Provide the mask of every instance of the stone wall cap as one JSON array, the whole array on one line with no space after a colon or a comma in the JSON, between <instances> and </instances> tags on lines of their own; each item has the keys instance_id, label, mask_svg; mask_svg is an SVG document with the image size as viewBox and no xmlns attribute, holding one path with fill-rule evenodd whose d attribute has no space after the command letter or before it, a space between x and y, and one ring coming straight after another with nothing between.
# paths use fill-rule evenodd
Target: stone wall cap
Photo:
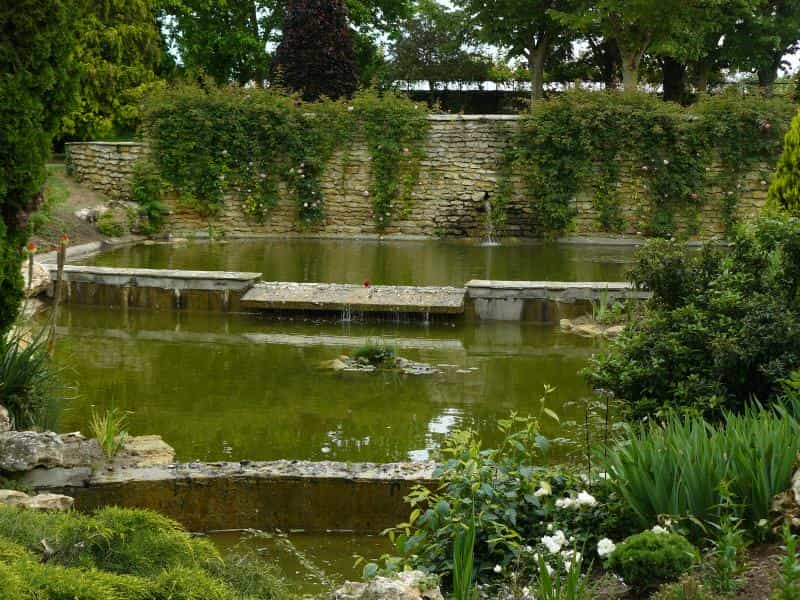
<instances>
[{"instance_id":1,"label":"stone wall cap","mask_svg":"<svg viewBox=\"0 0 800 600\"><path fill-rule=\"evenodd\" d=\"M466 285L467 289L476 288L481 288L505 290L540 289L558 290L561 289L589 289L593 290L597 289L602 290L607 289L611 291L618 290L630 290L635 289L631 283L627 282L609 282L605 281L591 282L571 282L549 281L514 281L492 280L470 280Z\"/></svg>"},{"instance_id":2,"label":"stone wall cap","mask_svg":"<svg viewBox=\"0 0 800 600\"><path fill-rule=\"evenodd\" d=\"M253 281L261 278L262 274L255 272L202 271L187 270L133 268L121 268L78 265L64 265L64 274L82 274L102 276L143 277L152 277L174 279L199 280ZM57 272L57 266L48 262L47 267L52 273Z\"/></svg>"},{"instance_id":3,"label":"stone wall cap","mask_svg":"<svg viewBox=\"0 0 800 600\"><path fill-rule=\"evenodd\" d=\"M489 114L429 114L427 118L431 121L515 121L520 120L521 116L517 115Z\"/></svg>"},{"instance_id":4,"label":"stone wall cap","mask_svg":"<svg viewBox=\"0 0 800 600\"><path fill-rule=\"evenodd\" d=\"M142 142L134 141L90 141L86 141L66 142L65 146L97 145L108 146L142 146L147 145Z\"/></svg>"}]
</instances>

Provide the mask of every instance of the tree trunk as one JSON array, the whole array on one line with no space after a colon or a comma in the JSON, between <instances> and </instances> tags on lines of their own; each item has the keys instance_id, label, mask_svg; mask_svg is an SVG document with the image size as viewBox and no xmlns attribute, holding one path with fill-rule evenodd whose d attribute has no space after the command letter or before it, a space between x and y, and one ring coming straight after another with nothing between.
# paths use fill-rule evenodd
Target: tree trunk
<instances>
[{"instance_id":1,"label":"tree trunk","mask_svg":"<svg viewBox=\"0 0 800 600\"><path fill-rule=\"evenodd\" d=\"M687 69L686 65L671 57L664 57L662 60L662 70L663 100L668 101L683 103L687 95Z\"/></svg>"},{"instance_id":2,"label":"tree trunk","mask_svg":"<svg viewBox=\"0 0 800 600\"><path fill-rule=\"evenodd\" d=\"M623 88L625 92L634 92L638 90L639 66L638 61L632 56L623 53L622 62Z\"/></svg>"},{"instance_id":3,"label":"tree trunk","mask_svg":"<svg viewBox=\"0 0 800 600\"><path fill-rule=\"evenodd\" d=\"M697 61L692 65L694 74L692 84L697 93L707 93L712 66L711 60L705 59L703 60Z\"/></svg>"},{"instance_id":4,"label":"tree trunk","mask_svg":"<svg viewBox=\"0 0 800 600\"><path fill-rule=\"evenodd\" d=\"M540 36L539 42L532 48L528 57L530 78L531 82L531 100L535 101L544 97L543 83L544 79L544 67L549 49L549 35L545 33Z\"/></svg>"},{"instance_id":5,"label":"tree trunk","mask_svg":"<svg viewBox=\"0 0 800 600\"><path fill-rule=\"evenodd\" d=\"M763 90L766 95L771 95L773 90L773 86L777 78L777 73L780 63L780 57L777 61L773 61L771 66L759 69L757 73L758 77L759 85Z\"/></svg>"}]
</instances>

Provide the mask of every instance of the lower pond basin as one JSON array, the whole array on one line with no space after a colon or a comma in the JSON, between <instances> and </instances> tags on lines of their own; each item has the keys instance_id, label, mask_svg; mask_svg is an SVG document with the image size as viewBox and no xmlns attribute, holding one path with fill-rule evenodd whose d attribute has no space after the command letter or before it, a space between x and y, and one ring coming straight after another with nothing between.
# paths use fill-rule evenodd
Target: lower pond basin
<instances>
[{"instance_id":1,"label":"lower pond basin","mask_svg":"<svg viewBox=\"0 0 800 600\"><path fill-rule=\"evenodd\" d=\"M545 404L560 416L562 425L543 417L545 434L563 439L565 451L583 438L578 430L592 394L578 373L603 342L562 333L557 326L526 323L361 323L273 320L257 316L105 309L101 307L61 306L58 314L56 356L70 380L79 382L74 399L61 408L60 431L87 430L92 410L113 407L127 412L131 434L157 433L176 449L180 461L300 459L386 462L423 459L455 428L473 428L488 445L499 439L495 423L512 411L539 416L544 385L555 387ZM407 376L396 372L332 372L319 365L368 343L386 344L402 357L434 366L438 373Z\"/></svg>"}]
</instances>

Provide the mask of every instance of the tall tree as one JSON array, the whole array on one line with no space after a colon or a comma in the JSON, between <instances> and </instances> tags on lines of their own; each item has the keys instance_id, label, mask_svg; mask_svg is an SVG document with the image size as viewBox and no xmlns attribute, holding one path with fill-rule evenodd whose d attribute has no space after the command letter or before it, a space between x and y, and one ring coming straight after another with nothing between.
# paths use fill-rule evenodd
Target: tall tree
<instances>
[{"instance_id":1,"label":"tall tree","mask_svg":"<svg viewBox=\"0 0 800 600\"><path fill-rule=\"evenodd\" d=\"M62 0L17 0L0 4L0 77L0 334L5 334L17 315L22 294L21 261L20 251L28 236L28 217L40 203L45 177L45 163L50 151L52 140L62 117L74 100L77 77L72 57L74 45L73 3Z\"/></svg>"},{"instance_id":2,"label":"tall tree","mask_svg":"<svg viewBox=\"0 0 800 600\"><path fill-rule=\"evenodd\" d=\"M480 35L485 41L506 49L510 58L523 58L527 63L530 75L532 99L543 98L545 63L556 44L563 43L568 39L569 31L559 19L553 15L553 11L568 11L572 5L571 0L458 0L458 2L473 18Z\"/></svg>"},{"instance_id":3,"label":"tall tree","mask_svg":"<svg viewBox=\"0 0 800 600\"><path fill-rule=\"evenodd\" d=\"M290 0L284 22L282 40L276 51L272 78L291 89L300 92L305 100L316 100L325 95L333 99L351 95L357 87L354 43L349 28L345 9L340 0Z\"/></svg>"},{"instance_id":4,"label":"tall tree","mask_svg":"<svg viewBox=\"0 0 800 600\"><path fill-rule=\"evenodd\" d=\"M468 50L469 35L465 14L448 10L433 0L420 0L417 4L414 16L403 24L401 36L393 47L392 73L395 79L414 81L420 80L428 82L432 93L436 89L438 83L453 81L483 81L488 77L492 62L478 53Z\"/></svg>"},{"instance_id":5,"label":"tall tree","mask_svg":"<svg viewBox=\"0 0 800 600\"><path fill-rule=\"evenodd\" d=\"M138 111L134 90L153 82L162 59L163 48L154 10L150 0L101 0L85 3L76 24L78 39L76 59L80 72L80 87L79 102L75 110L64 117L61 127L61 135L84 139L133 129Z\"/></svg>"},{"instance_id":6,"label":"tall tree","mask_svg":"<svg viewBox=\"0 0 800 600\"><path fill-rule=\"evenodd\" d=\"M604 40L614 40L620 53L624 88L627 92L637 90L639 81L639 70L644 54L654 46L669 41L677 31L685 30L694 13L695 4L703 0L638 0L634 2L627 0L584 0L570 12L561 12L560 17L563 22L582 31L598 31Z\"/></svg>"},{"instance_id":7,"label":"tall tree","mask_svg":"<svg viewBox=\"0 0 800 600\"><path fill-rule=\"evenodd\" d=\"M262 86L269 74L274 47L280 40L287 4L285 0L160 0L161 19L169 33L170 40L186 69L193 74L201 72L208 74L220 83L233 81L243 84L253 81ZM350 18L350 26L358 32L359 63L368 71L374 68L377 62L374 52L375 40L389 34L396 34L400 20L409 14L410 0L347 0L346 5Z\"/></svg>"},{"instance_id":8,"label":"tall tree","mask_svg":"<svg viewBox=\"0 0 800 600\"><path fill-rule=\"evenodd\" d=\"M796 52L800 46L800 2L796 0L758 0L753 8L744 15L736 24L734 35L727 39L725 45L736 68L757 73L759 85L768 90L772 88L786 55Z\"/></svg>"}]
</instances>

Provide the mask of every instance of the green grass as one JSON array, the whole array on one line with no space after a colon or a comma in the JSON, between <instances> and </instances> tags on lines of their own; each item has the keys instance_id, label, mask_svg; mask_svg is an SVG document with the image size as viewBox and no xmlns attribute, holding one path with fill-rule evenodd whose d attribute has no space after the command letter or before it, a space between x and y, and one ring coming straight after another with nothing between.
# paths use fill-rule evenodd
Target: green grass
<instances>
[{"instance_id":1,"label":"green grass","mask_svg":"<svg viewBox=\"0 0 800 600\"><path fill-rule=\"evenodd\" d=\"M32 230L35 234L40 232L43 228L50 224L52 220L52 211L57 207L63 204L69 199L70 191L67 185L63 180L65 169L63 165L53 164L47 164L48 177L45 183L44 202L40 208L31 217Z\"/></svg>"}]
</instances>

